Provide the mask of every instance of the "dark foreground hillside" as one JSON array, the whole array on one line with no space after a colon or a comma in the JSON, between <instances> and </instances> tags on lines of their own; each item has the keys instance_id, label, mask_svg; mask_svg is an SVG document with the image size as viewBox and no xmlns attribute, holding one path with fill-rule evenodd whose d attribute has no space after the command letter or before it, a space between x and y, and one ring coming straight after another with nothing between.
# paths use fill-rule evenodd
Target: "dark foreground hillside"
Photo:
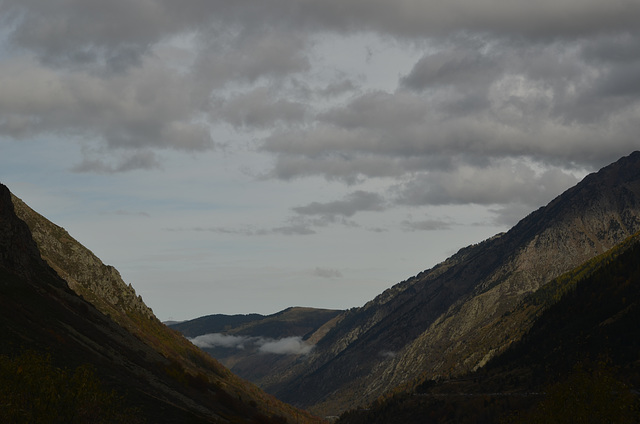
<instances>
[{"instance_id":1,"label":"dark foreground hillside","mask_svg":"<svg viewBox=\"0 0 640 424\"><path fill-rule=\"evenodd\" d=\"M306 413L289 406L266 394L252 384L242 380L159 321L134 293L132 288L123 283L114 269L103 264L64 231L31 210L12 196L6 186L0 185L0 376L3 389L0 393L0 423L21 423L118 422L106 415L97 418L83 413L91 403L81 402L78 395L93 392L105 411L121 410L129 414L117 418L125 422L174 423L273 423L318 421ZM58 410L71 408L71 415L51 416L52 408L45 408L41 419L30 415L37 405L46 406L55 401ZM19 204L21 213L38 234L39 245L34 241L30 227L15 215L14 200Z\"/></svg>"},{"instance_id":2,"label":"dark foreground hillside","mask_svg":"<svg viewBox=\"0 0 640 424\"><path fill-rule=\"evenodd\" d=\"M530 330L521 341L478 371L453 379L418 381L380 399L368 408L346 412L338 422L347 424L376 423L627 423L640 423L640 252L640 234L617 248L570 272L527 297L513 312L540 305L539 315Z\"/></svg>"}]
</instances>

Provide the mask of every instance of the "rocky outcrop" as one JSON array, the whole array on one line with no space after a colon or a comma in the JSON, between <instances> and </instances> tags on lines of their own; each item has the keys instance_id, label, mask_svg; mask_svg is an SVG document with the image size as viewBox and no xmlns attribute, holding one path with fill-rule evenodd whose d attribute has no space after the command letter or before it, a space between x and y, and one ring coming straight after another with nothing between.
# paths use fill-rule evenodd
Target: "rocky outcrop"
<instances>
[{"instance_id":1,"label":"rocky outcrop","mask_svg":"<svg viewBox=\"0 0 640 424\"><path fill-rule=\"evenodd\" d=\"M54 224L41 215L34 211L20 199L12 195L16 215L27 224L41 256L68 284L70 288L93 304L100 310L122 325L128 328L132 328L128 315L137 314L149 319L154 318L153 312L136 293L132 286L124 282L119 273L114 267L106 265L94 254L68 234L65 229Z\"/></svg>"}]
</instances>

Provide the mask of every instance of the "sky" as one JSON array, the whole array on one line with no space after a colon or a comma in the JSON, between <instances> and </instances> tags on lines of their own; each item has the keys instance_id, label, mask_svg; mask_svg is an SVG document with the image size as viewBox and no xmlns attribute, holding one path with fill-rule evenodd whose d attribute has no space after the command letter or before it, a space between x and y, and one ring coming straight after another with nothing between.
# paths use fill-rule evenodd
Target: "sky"
<instances>
[{"instance_id":1,"label":"sky","mask_svg":"<svg viewBox=\"0 0 640 424\"><path fill-rule=\"evenodd\" d=\"M274 313L292 305L339 309L361 306L387 288L439 263L461 248L502 232L593 172L640 147L640 0L322 0L109 0L0 0L0 181L39 213L61 226L106 263L115 266L161 320L182 320L210 314Z\"/></svg>"}]
</instances>

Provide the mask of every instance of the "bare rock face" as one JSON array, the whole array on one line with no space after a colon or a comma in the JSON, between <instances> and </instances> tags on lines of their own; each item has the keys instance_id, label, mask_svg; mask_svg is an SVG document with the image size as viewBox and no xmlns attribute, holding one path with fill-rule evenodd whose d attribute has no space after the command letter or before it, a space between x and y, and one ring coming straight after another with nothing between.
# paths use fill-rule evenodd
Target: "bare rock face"
<instances>
[{"instance_id":1,"label":"bare rock face","mask_svg":"<svg viewBox=\"0 0 640 424\"><path fill-rule=\"evenodd\" d=\"M305 364L300 364L270 389L285 400L304 405L318 411L334 413L366 403L387 391L420 375L431 377L454 375L479 367L522 335L526 323L518 322L492 327L525 296L563 273L604 252L640 230L640 152L636 152L591 175L544 207L530 214L508 232L463 249L441 264L391 288L361 308L345 312L338 324L321 339ZM496 331L487 332L488 326Z\"/></svg>"}]
</instances>

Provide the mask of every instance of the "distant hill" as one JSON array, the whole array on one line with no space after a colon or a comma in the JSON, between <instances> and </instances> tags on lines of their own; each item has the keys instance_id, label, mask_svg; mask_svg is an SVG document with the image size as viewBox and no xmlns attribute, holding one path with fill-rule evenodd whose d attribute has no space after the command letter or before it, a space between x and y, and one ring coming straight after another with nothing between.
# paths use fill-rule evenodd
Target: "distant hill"
<instances>
[{"instance_id":1,"label":"distant hill","mask_svg":"<svg viewBox=\"0 0 640 424\"><path fill-rule=\"evenodd\" d=\"M260 337L277 338L298 336L304 337L316 331L325 323L344 311L302 307L291 307L271 315L250 314L246 315L227 315L219 314L206 316L169 325L174 329L179 331L188 337L194 337L210 333L220 333Z\"/></svg>"},{"instance_id":2,"label":"distant hill","mask_svg":"<svg viewBox=\"0 0 640 424\"><path fill-rule=\"evenodd\" d=\"M264 319L265 315L255 314L240 314L236 315L215 314L181 322L171 323L165 323L170 327L180 332L187 337L194 337L210 333L220 333L234 329L244 324L258 321Z\"/></svg>"},{"instance_id":3,"label":"distant hill","mask_svg":"<svg viewBox=\"0 0 640 424\"><path fill-rule=\"evenodd\" d=\"M62 229L35 212L0 185L0 351L1 377L17 387L29 387L20 375L27 375L26 367L42 362L47 376L63 375L74 370L93 369L107 391L115 389L125 405L137 408L140 420L157 423L319 422L316 418L281 402L238 377L157 319L130 285L124 283L115 269L103 263ZM0 421L13 417L23 417L17 422L30 422L27 410L11 410L12 405L0 403ZM40 359L51 356L51 365ZM31 400L35 402L45 402L44 398ZM54 391L53 399L61 399Z\"/></svg>"},{"instance_id":4,"label":"distant hill","mask_svg":"<svg viewBox=\"0 0 640 424\"><path fill-rule=\"evenodd\" d=\"M334 319L344 311L312 308L292 307L271 315L250 314L246 315L211 315L169 325L188 337L205 351L218 360L236 374L260 385L268 384L272 377L273 369L283 368L297 361L311 351L314 341L309 338L323 328L326 332Z\"/></svg>"},{"instance_id":5,"label":"distant hill","mask_svg":"<svg viewBox=\"0 0 640 424\"><path fill-rule=\"evenodd\" d=\"M295 361L276 361L269 365L269 373L255 380L267 391L290 403L308 408L320 415L337 415L341 412L370 402L419 376L428 379L453 378L481 368L521 338L535 321L535 315L519 314L520 320L503 320L525 298L559 276L604 253L640 230L640 152L636 152L590 175L545 206L533 212L508 231L477 244L464 248L442 263L390 288L362 307L344 311L306 339L314 346L307 354L297 357ZM250 377L252 369L245 369L243 374Z\"/></svg>"}]
</instances>

